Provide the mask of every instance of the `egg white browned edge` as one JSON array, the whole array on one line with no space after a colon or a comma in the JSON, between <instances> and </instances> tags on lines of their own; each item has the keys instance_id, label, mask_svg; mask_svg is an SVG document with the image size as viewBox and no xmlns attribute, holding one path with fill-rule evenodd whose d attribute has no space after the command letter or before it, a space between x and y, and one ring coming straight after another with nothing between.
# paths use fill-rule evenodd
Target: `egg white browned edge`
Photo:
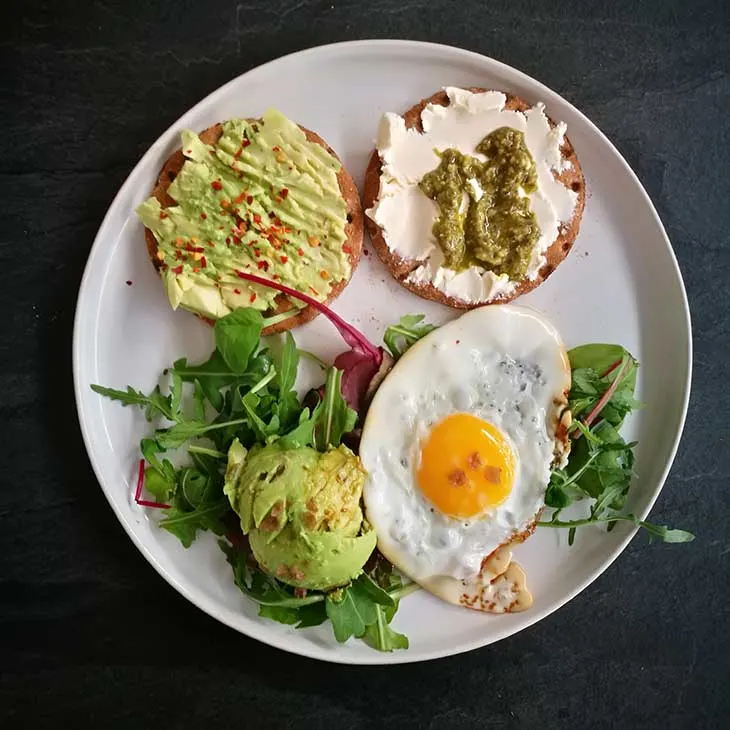
<instances>
[{"instance_id":1,"label":"egg white browned edge","mask_svg":"<svg viewBox=\"0 0 730 730\"><path fill-rule=\"evenodd\" d=\"M442 575L427 579L416 580L407 574L399 564L397 557L378 539L377 549L387 560L406 576L434 595L449 603L488 613L500 614L521 612L530 608L534 600L527 586L527 576L521 566L512 560L512 547L523 542L534 533L542 512L541 508L527 527L483 557L479 573L474 579L464 580ZM554 408L551 412L551 420L548 424L548 433L552 433L554 448L553 464L558 467L566 465L571 446L569 432L573 417L567 403L571 385L571 369L566 349L561 339L560 348L567 377L566 387L553 401ZM427 339L428 335L413 345L388 372L407 360L409 355ZM507 604L500 601L497 594L504 589L514 596ZM365 491L363 498L366 516L369 522L367 497ZM542 312L534 310L542 317Z\"/></svg>"}]
</instances>

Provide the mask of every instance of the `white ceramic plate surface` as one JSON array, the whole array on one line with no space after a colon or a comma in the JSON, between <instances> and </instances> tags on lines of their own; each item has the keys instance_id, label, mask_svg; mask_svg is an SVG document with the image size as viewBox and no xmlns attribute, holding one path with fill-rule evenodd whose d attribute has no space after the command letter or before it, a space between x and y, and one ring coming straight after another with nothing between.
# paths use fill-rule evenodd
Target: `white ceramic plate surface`
<instances>
[{"instance_id":1,"label":"white ceramic plate surface","mask_svg":"<svg viewBox=\"0 0 730 730\"><path fill-rule=\"evenodd\" d=\"M321 47L281 58L238 77L201 101L158 139L126 180L103 221L89 257L78 300L73 351L76 395L80 420L89 456L104 493L132 541L166 580L199 608L240 632L285 650L330 661L367 664L408 662L449 655L486 645L522 630L555 610L597 578L623 550L636 531L623 523L609 535L597 528L583 528L574 547L569 549L564 531L541 529L515 552L527 572L535 601L529 612L496 617L450 606L422 591L404 599L393 626L410 637L410 650L381 655L357 640L338 646L328 625L302 631L257 618L257 608L233 586L230 569L211 535L204 535L187 551L133 502L139 441L148 427L141 413L99 397L88 388L91 383L151 390L162 370L178 357L203 358L213 349L211 329L185 312L172 312L148 258L134 208L148 195L162 163L179 145L179 131L185 128L200 130L232 116L258 117L270 105L325 137L360 185L382 112L400 112L444 86L475 86L510 91L532 103L543 101L551 118L565 121L587 180L589 195L577 245L547 283L519 301L542 310L560 330L567 346L598 341L622 343L641 361L638 396L648 407L632 416L624 428L627 439L639 439L631 509L645 516L657 497L673 460L685 417L691 377L691 334L687 300L676 260L658 215L634 173L604 135L568 102L530 77L489 58L454 48L406 41L365 41ZM405 313L424 312L431 321L443 322L455 314L443 307L417 298L396 284L371 251L333 308L378 343L384 328ZM328 359L344 348L331 324L321 317L295 332L299 344Z\"/></svg>"}]
</instances>

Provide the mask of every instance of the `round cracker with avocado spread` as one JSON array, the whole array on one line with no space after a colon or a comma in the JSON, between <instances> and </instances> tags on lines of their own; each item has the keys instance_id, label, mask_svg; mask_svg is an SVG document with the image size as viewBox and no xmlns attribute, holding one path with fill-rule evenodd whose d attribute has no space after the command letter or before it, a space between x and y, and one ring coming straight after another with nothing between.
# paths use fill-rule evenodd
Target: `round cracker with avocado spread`
<instances>
[{"instance_id":1,"label":"round cracker with avocado spread","mask_svg":"<svg viewBox=\"0 0 730 730\"><path fill-rule=\"evenodd\" d=\"M386 114L381 122L377 144L366 171L363 198L366 225L377 253L399 283L420 296L462 309L511 301L541 284L567 256L578 234L585 201L585 181L573 147L565 133L565 125L556 123L545 115L541 103L532 107L516 96L479 88L447 88L416 104L402 116Z\"/></svg>"},{"instance_id":2,"label":"round cracker with avocado spread","mask_svg":"<svg viewBox=\"0 0 730 730\"><path fill-rule=\"evenodd\" d=\"M327 304L343 291L358 264L362 248L363 214L356 185L332 149L316 134L292 122L275 110L268 110L261 119L233 119L206 129L199 135L185 130L182 134L182 147L165 162L151 196L136 209L144 225L147 248L173 308L184 308L207 320L215 320L240 307L255 307L268 317L279 315L283 318L264 329L264 335L287 330L313 319L318 311L272 289L243 280L238 273L250 273L277 281Z\"/></svg>"}]
</instances>

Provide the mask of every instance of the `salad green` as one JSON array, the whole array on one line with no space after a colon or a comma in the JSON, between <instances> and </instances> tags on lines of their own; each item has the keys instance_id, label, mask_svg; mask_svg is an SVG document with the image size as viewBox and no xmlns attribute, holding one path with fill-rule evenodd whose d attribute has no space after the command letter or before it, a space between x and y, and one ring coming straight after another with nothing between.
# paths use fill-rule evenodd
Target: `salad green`
<instances>
[{"instance_id":1,"label":"salad green","mask_svg":"<svg viewBox=\"0 0 730 730\"><path fill-rule=\"evenodd\" d=\"M277 579L276 568L292 554L334 544L339 540L362 540L369 530L359 505L361 484L353 477L350 496L327 487L328 475L342 468L351 475L358 460L341 442L355 438L367 391L389 367L389 357L349 324L317 302L317 307L334 323L350 348L327 367L325 383L301 400L295 388L301 354L290 332L285 333L282 349L275 356L261 339L264 328L282 315L267 319L254 309L239 309L215 322L215 349L205 362L192 364L182 357L166 371L167 385L145 393L129 386L123 391L92 384L93 390L126 406L139 406L155 428L140 443L141 456L135 500L142 506L159 509L163 514L158 524L189 547L201 531L215 532L240 590L259 605L259 615L300 629L329 621L339 643L356 636L380 652L408 648L408 639L390 626L401 599L419 587L402 579L376 549L357 550L356 564L335 561L329 573L314 571L307 581L291 568ZM606 524L609 530L619 521L630 521L663 542L686 542L695 538L691 533L650 523L625 510L633 473L635 442L626 443L619 432L626 416L641 405L634 397L638 363L622 346L592 343L570 350L572 385L567 405L572 414L570 457L564 467L553 469L544 502L554 512L538 526L568 529L571 545L578 527L593 523ZM435 328L420 315L407 315L385 331L384 340L394 361ZM266 503L263 513L257 503L282 472L282 465L295 471L278 486L293 500L286 514ZM311 517L311 533L303 543L289 532L291 526ZM575 503L588 504L587 516L562 520L561 512ZM322 519L320 511L341 503L343 522ZM269 485L250 485L252 471L262 472ZM188 461L177 467L169 456L184 449ZM295 497L300 491L311 515L302 513ZM277 519L261 533L256 532L271 518ZM328 457L336 461L317 473ZM255 284L266 281L246 274Z\"/></svg>"},{"instance_id":2,"label":"salad green","mask_svg":"<svg viewBox=\"0 0 730 730\"><path fill-rule=\"evenodd\" d=\"M224 490L230 454L239 450L263 453L268 449L314 452L327 456L355 426L358 416L342 396L343 370L329 366L324 384L311 407L305 406L295 390L300 354L289 331L285 334L283 348L276 358L260 338L268 322L256 309L238 309L215 323L215 349L207 361L193 365L180 358L165 373L170 382L166 392L158 385L148 395L131 387L121 391L93 384L93 391L126 405L141 407L157 427L141 441L140 477L136 497L139 504L160 509L164 515L158 523L189 548L201 531L210 531L221 537L219 544L231 566L236 586L259 605L259 615L300 629L330 621L338 642L354 636L383 652L408 647L407 638L389 627L401 598L417 586L404 582L377 553L352 579L332 590L315 590L290 585L263 570L254 557L249 539L242 534L239 517ZM188 459L184 466L174 466L169 452L185 449ZM143 488L155 499L144 499Z\"/></svg>"}]
</instances>

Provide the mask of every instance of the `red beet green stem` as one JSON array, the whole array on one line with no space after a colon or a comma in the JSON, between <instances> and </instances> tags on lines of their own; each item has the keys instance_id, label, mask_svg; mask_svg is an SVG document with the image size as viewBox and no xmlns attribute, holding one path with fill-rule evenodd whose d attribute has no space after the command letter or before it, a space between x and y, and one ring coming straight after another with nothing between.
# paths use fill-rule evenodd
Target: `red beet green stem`
<instances>
[{"instance_id":1,"label":"red beet green stem","mask_svg":"<svg viewBox=\"0 0 730 730\"><path fill-rule=\"evenodd\" d=\"M169 509L171 505L163 503L142 499L141 498L141 494L144 486L145 470L145 462L143 458L139 462L138 477L136 489L134 497L136 503L141 506L154 508Z\"/></svg>"},{"instance_id":2,"label":"red beet green stem","mask_svg":"<svg viewBox=\"0 0 730 730\"><path fill-rule=\"evenodd\" d=\"M330 319L342 336L345 341L351 348L360 350L366 353L379 365L382 359L382 354L379 349L370 343L364 335L324 304L309 296L287 286L258 276L240 271L236 271L237 277L279 291L291 297L299 300L313 307Z\"/></svg>"}]
</instances>

